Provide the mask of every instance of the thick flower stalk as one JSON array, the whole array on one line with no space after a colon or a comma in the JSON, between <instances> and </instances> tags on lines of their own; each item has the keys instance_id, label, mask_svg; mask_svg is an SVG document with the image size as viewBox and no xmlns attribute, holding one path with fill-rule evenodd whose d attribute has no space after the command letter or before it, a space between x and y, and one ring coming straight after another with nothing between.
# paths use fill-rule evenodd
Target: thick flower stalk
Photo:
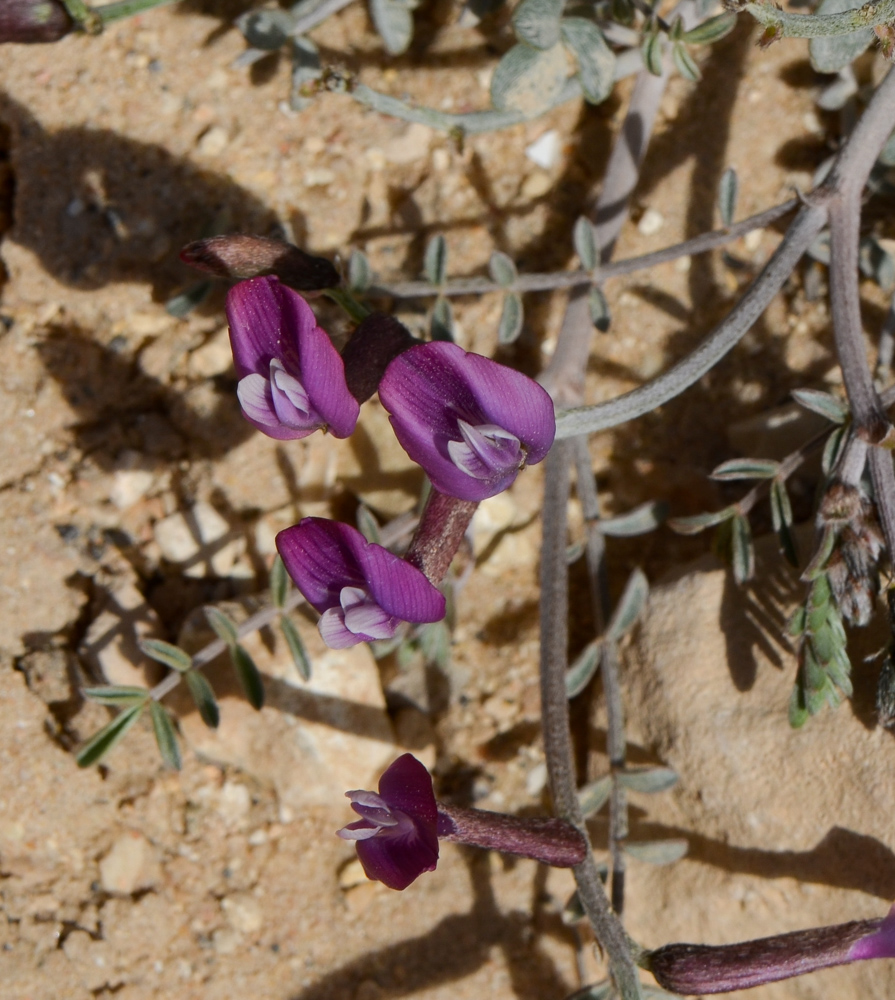
<instances>
[{"instance_id":1,"label":"thick flower stalk","mask_svg":"<svg viewBox=\"0 0 895 1000\"><path fill-rule=\"evenodd\" d=\"M271 276L240 282L229 291L226 304L234 362L239 379L237 394L244 415L249 422L270 437L281 440L304 438L319 429L327 430L340 438L348 437L355 428L360 406L347 388L342 360L325 331L318 326L313 311L299 294Z\"/></svg>"},{"instance_id":2,"label":"thick flower stalk","mask_svg":"<svg viewBox=\"0 0 895 1000\"><path fill-rule=\"evenodd\" d=\"M867 959L895 957L895 906L884 919L857 921L723 946L707 946L687 944L670 944L648 954L644 963L664 989L683 995L721 993L750 988L830 967Z\"/></svg>"},{"instance_id":3,"label":"thick flower stalk","mask_svg":"<svg viewBox=\"0 0 895 1000\"><path fill-rule=\"evenodd\" d=\"M556 431L552 400L540 386L522 374L479 355L466 352L452 343L435 342L412 347L390 363L379 386L380 399L388 412L398 440L409 456L425 470L437 490L450 497L477 502L508 489L523 465L539 463L548 453Z\"/></svg>"},{"instance_id":4,"label":"thick flower stalk","mask_svg":"<svg viewBox=\"0 0 895 1000\"><path fill-rule=\"evenodd\" d=\"M305 598L321 615L318 628L325 642L332 648L344 648L361 642L392 638L403 622L426 623L442 620L446 611L445 597L417 569L379 545L367 542L359 531L342 523L311 517L277 534L276 544L288 572Z\"/></svg>"},{"instance_id":5,"label":"thick flower stalk","mask_svg":"<svg viewBox=\"0 0 895 1000\"><path fill-rule=\"evenodd\" d=\"M358 857L369 879L380 881L393 889L404 889L421 874L435 869L439 855L438 838L527 857L558 867L570 867L581 862L587 849L584 837L570 824L552 818L523 818L472 809L464 809L437 803L431 777L425 767L410 754L405 754L390 765L381 778L378 793L360 790L346 792L352 808L361 818L337 832L343 839L356 841Z\"/></svg>"}]
</instances>

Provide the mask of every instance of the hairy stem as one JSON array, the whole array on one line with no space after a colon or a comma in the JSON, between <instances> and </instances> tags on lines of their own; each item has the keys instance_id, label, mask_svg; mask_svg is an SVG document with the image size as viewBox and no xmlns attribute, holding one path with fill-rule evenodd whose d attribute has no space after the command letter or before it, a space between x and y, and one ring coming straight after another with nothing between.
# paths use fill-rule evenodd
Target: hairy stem
<instances>
[{"instance_id":1,"label":"hairy stem","mask_svg":"<svg viewBox=\"0 0 895 1000\"><path fill-rule=\"evenodd\" d=\"M871 28L895 20L895 0L870 0L862 6L836 14L818 15L802 15L785 13L772 3L747 3L741 8L747 11L760 23L774 33L772 37L813 38L846 35L862 28Z\"/></svg>"},{"instance_id":2,"label":"hairy stem","mask_svg":"<svg viewBox=\"0 0 895 1000\"><path fill-rule=\"evenodd\" d=\"M551 790L557 816L573 824L590 843L578 800L565 680L567 663L568 607L566 548L567 509L570 489L570 446L560 443L551 450L546 460L541 573L541 685L543 736ZM624 929L611 909L589 848L586 857L574 870L580 900L600 943L607 953L611 972L624 1000L640 1000L641 995L638 977Z\"/></svg>"},{"instance_id":3,"label":"hairy stem","mask_svg":"<svg viewBox=\"0 0 895 1000\"><path fill-rule=\"evenodd\" d=\"M515 291L521 293L590 286L597 279L602 282L611 278L633 273L687 256L705 252L724 245L754 230L764 228L795 209L799 203L797 199L792 199L743 220L727 229L712 231L663 249L635 257L602 264L594 274L585 270L565 271L541 274L522 274L511 286L503 286L485 277L473 277L455 280L444 285L436 285L426 281L391 282L374 284L368 291L368 295L385 295L400 298L473 295L495 292Z\"/></svg>"}]
</instances>

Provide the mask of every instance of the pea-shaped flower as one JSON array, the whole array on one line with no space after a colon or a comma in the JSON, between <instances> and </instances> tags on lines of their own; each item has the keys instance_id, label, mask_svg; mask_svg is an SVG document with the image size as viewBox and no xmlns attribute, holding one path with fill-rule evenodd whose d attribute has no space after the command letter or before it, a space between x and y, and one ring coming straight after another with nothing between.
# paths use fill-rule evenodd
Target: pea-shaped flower
<instances>
[{"instance_id":1,"label":"pea-shaped flower","mask_svg":"<svg viewBox=\"0 0 895 1000\"><path fill-rule=\"evenodd\" d=\"M463 351L459 346L444 342L432 342L409 349L391 362L379 386L380 399L388 411L397 438L409 456L425 470L437 491L463 500L480 501L508 489L523 465L540 462L547 454L555 436L554 405L545 390L523 374L484 357Z\"/></svg>"},{"instance_id":2,"label":"pea-shaped flower","mask_svg":"<svg viewBox=\"0 0 895 1000\"><path fill-rule=\"evenodd\" d=\"M226 304L234 362L239 379L237 394L245 418L269 437L281 440L304 438L319 429L328 430L341 439L349 436L355 428L360 406L347 388L342 360L325 331L318 326L313 311L298 293L283 285L272 275L240 282L229 291Z\"/></svg>"},{"instance_id":3,"label":"pea-shaped flower","mask_svg":"<svg viewBox=\"0 0 895 1000\"><path fill-rule=\"evenodd\" d=\"M343 839L356 841L358 857L368 878L382 882L390 888L403 890L421 874L436 869L439 852L437 831L438 811L431 778L424 765L408 753L397 759L383 774L379 783L379 793L357 790L346 792L352 808L361 818L337 832Z\"/></svg>"},{"instance_id":4,"label":"pea-shaped flower","mask_svg":"<svg viewBox=\"0 0 895 1000\"><path fill-rule=\"evenodd\" d=\"M276 544L288 572L305 598L321 615L318 626L322 638L332 648L344 648L361 642L392 638L402 622L425 623L442 620L446 612L445 597L416 568L377 544L367 542L361 533L348 525L320 518L309 517L277 534Z\"/></svg>"}]
</instances>

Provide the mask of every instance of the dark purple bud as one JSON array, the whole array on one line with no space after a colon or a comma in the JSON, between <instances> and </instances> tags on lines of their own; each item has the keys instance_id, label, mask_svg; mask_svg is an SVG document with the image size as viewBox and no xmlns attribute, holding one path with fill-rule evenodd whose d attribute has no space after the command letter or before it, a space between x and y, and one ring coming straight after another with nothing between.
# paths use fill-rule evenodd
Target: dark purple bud
<instances>
[{"instance_id":1,"label":"dark purple bud","mask_svg":"<svg viewBox=\"0 0 895 1000\"><path fill-rule=\"evenodd\" d=\"M347 388L342 360L324 330L318 326L313 312L301 296L272 277L262 277L239 283L229 291L226 304L232 351L239 381L237 393L244 415L254 426L272 438L282 440L304 438L320 428L340 438L348 437L354 429L359 413L359 405Z\"/></svg>"},{"instance_id":2,"label":"dark purple bud","mask_svg":"<svg viewBox=\"0 0 895 1000\"><path fill-rule=\"evenodd\" d=\"M479 355L465 352L455 344L435 342L413 347L391 362L380 384L380 399L390 414L397 438L410 457L426 471L437 490L462 500L481 501L508 488L524 464L535 464L545 457L553 441L555 430L554 406L548 394L540 386L522 374Z\"/></svg>"},{"instance_id":3,"label":"dark purple bud","mask_svg":"<svg viewBox=\"0 0 895 1000\"><path fill-rule=\"evenodd\" d=\"M724 946L708 946L685 944L670 944L649 953L647 965L664 989L683 995L720 993L749 988L864 959L895 957L895 906L884 919L856 921L839 925L817 928Z\"/></svg>"},{"instance_id":4,"label":"dark purple bud","mask_svg":"<svg viewBox=\"0 0 895 1000\"><path fill-rule=\"evenodd\" d=\"M62 3L57 0L0 0L0 42L33 43L56 42L74 29L74 24Z\"/></svg>"},{"instance_id":5,"label":"dark purple bud","mask_svg":"<svg viewBox=\"0 0 895 1000\"><path fill-rule=\"evenodd\" d=\"M385 771L379 783L379 793L359 790L346 792L353 809L361 818L337 832L343 839L356 841L358 857L368 878L382 882L390 888L402 890L408 886L421 874L436 869L439 852L437 833L438 814L431 778L425 767L410 754L404 754Z\"/></svg>"},{"instance_id":6,"label":"dark purple bud","mask_svg":"<svg viewBox=\"0 0 895 1000\"><path fill-rule=\"evenodd\" d=\"M391 361L401 353L420 343L396 318L380 313L372 313L358 325L342 352L342 358L345 366L347 385L360 404L376 393L383 375Z\"/></svg>"},{"instance_id":7,"label":"dark purple bud","mask_svg":"<svg viewBox=\"0 0 895 1000\"><path fill-rule=\"evenodd\" d=\"M343 648L365 641L392 638L403 622L424 623L442 620L446 611L445 598L420 571L379 545L367 542L359 531L343 523L311 517L279 533L276 539L277 547L288 572L305 598L321 615L318 627L325 642L332 648Z\"/></svg>"},{"instance_id":8,"label":"dark purple bud","mask_svg":"<svg viewBox=\"0 0 895 1000\"><path fill-rule=\"evenodd\" d=\"M340 281L338 273L332 263L324 258L313 256L290 244L270 238L248 235L233 234L205 239L188 244L180 253L181 260L199 270L225 279L244 279L273 274L287 285L299 291L317 291L338 286Z\"/></svg>"}]
</instances>

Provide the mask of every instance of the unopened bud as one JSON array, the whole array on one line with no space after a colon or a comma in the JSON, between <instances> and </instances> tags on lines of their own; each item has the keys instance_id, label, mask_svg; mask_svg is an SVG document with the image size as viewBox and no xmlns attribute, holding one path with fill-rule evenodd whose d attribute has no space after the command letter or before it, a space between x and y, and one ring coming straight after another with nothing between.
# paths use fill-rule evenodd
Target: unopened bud
<instances>
[{"instance_id":1,"label":"unopened bud","mask_svg":"<svg viewBox=\"0 0 895 1000\"><path fill-rule=\"evenodd\" d=\"M56 42L74 29L74 24L63 4L57 0L0 0L0 42L33 43Z\"/></svg>"},{"instance_id":2,"label":"unopened bud","mask_svg":"<svg viewBox=\"0 0 895 1000\"><path fill-rule=\"evenodd\" d=\"M380 313L371 313L359 324L343 350L342 356L347 384L353 396L360 402L364 402L376 392L387 367L395 357L419 343L396 318Z\"/></svg>"},{"instance_id":3,"label":"unopened bud","mask_svg":"<svg viewBox=\"0 0 895 1000\"><path fill-rule=\"evenodd\" d=\"M285 284L298 291L316 291L337 286L340 280L338 272L329 260L311 255L293 245L274 239L256 236L235 234L204 239L188 244L180 253L182 261L197 269L226 279L245 279L267 275L275 275Z\"/></svg>"}]
</instances>

